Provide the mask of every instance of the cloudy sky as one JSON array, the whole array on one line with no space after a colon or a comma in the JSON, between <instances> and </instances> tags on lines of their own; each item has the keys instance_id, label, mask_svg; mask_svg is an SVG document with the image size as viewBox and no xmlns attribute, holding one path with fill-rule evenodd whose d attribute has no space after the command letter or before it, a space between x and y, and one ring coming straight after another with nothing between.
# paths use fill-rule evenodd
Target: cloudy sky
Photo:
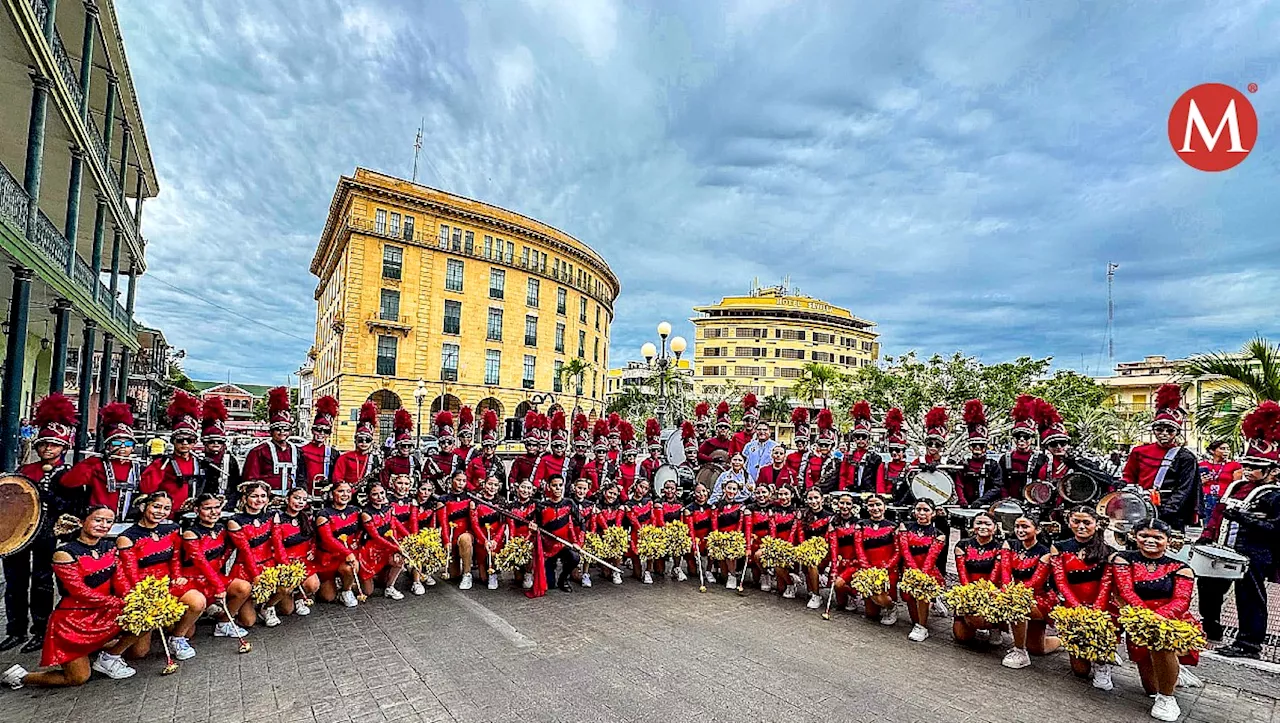
<instances>
[{"instance_id":1,"label":"cloudy sky","mask_svg":"<svg viewBox=\"0 0 1280 723\"><path fill-rule=\"evenodd\" d=\"M1266 2L785 2L758 0L720 3L529 0L504 2L167 0L116 0L162 191L144 212L150 271L141 283L138 313L188 352L186 366L195 377L278 383L302 361L313 332L315 279L307 271L337 179L358 165L409 177L416 127L426 118L419 181L535 216L592 244L621 277L612 360L633 359L663 317L688 337L690 307L789 276L793 285L877 322L887 353L964 351L994 362L1023 354L1052 355L1063 368L1105 366L1106 263L1116 261L1116 359L1236 347L1255 332L1277 336L1280 120L1280 10ZM1166 137L1168 109L1187 88L1210 81L1261 88L1250 96L1261 120L1257 149L1234 170L1216 175L1193 170L1176 158Z\"/></svg>"}]
</instances>

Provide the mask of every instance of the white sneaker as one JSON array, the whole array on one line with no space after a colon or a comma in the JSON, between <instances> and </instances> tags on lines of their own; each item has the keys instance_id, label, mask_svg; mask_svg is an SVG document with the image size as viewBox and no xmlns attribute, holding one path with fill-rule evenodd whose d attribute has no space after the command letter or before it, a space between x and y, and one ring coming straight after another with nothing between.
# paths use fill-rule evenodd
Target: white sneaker
<instances>
[{"instance_id":1,"label":"white sneaker","mask_svg":"<svg viewBox=\"0 0 1280 723\"><path fill-rule=\"evenodd\" d=\"M394 600L403 600L404 596L403 593L393 586L385 588L384 593L384 597Z\"/></svg>"},{"instance_id":2,"label":"white sneaker","mask_svg":"<svg viewBox=\"0 0 1280 723\"><path fill-rule=\"evenodd\" d=\"M9 687L14 690L21 689L24 684L24 679L28 672L24 667L15 664L7 669L0 678L0 683Z\"/></svg>"},{"instance_id":3,"label":"white sneaker","mask_svg":"<svg viewBox=\"0 0 1280 723\"><path fill-rule=\"evenodd\" d=\"M584 571L581 577L580 585L584 588L588 588L592 587L591 579L589 573Z\"/></svg>"},{"instance_id":4,"label":"white sneaker","mask_svg":"<svg viewBox=\"0 0 1280 723\"><path fill-rule=\"evenodd\" d=\"M675 570L675 579L680 582L687 581L688 577L685 572L682 568L676 567Z\"/></svg>"},{"instance_id":5,"label":"white sneaker","mask_svg":"<svg viewBox=\"0 0 1280 723\"><path fill-rule=\"evenodd\" d=\"M1113 689L1112 672L1111 665L1107 664L1094 664L1093 669L1092 684L1094 688L1105 691L1110 691Z\"/></svg>"},{"instance_id":6,"label":"white sneaker","mask_svg":"<svg viewBox=\"0 0 1280 723\"><path fill-rule=\"evenodd\" d=\"M929 636L929 630L924 626L919 624L915 624L912 629L907 638L912 641L919 642L926 640Z\"/></svg>"},{"instance_id":7,"label":"white sneaker","mask_svg":"<svg viewBox=\"0 0 1280 723\"><path fill-rule=\"evenodd\" d=\"M704 584L715 584L717 581L717 579L714 572L710 571L704 571Z\"/></svg>"},{"instance_id":8,"label":"white sneaker","mask_svg":"<svg viewBox=\"0 0 1280 723\"><path fill-rule=\"evenodd\" d=\"M1181 711L1178 702L1174 696L1168 696L1160 694L1156 694L1154 704L1150 711L1150 716L1155 719L1163 721L1177 721L1181 716Z\"/></svg>"},{"instance_id":9,"label":"white sneaker","mask_svg":"<svg viewBox=\"0 0 1280 723\"><path fill-rule=\"evenodd\" d=\"M247 635L247 631L233 622L220 622L215 625L213 635L215 637L243 637Z\"/></svg>"},{"instance_id":10,"label":"white sneaker","mask_svg":"<svg viewBox=\"0 0 1280 723\"><path fill-rule=\"evenodd\" d=\"M466 573L462 575L459 586L459 590L470 590L473 586L473 581L471 573Z\"/></svg>"},{"instance_id":11,"label":"white sneaker","mask_svg":"<svg viewBox=\"0 0 1280 723\"><path fill-rule=\"evenodd\" d=\"M294 605L294 613L299 616L308 616L311 612L310 606L298 599Z\"/></svg>"},{"instance_id":12,"label":"white sneaker","mask_svg":"<svg viewBox=\"0 0 1280 723\"><path fill-rule=\"evenodd\" d=\"M339 594L339 598L343 605L349 608L356 607L358 603L356 596L352 590L344 590Z\"/></svg>"},{"instance_id":13,"label":"white sneaker","mask_svg":"<svg viewBox=\"0 0 1280 723\"><path fill-rule=\"evenodd\" d=\"M728 574L726 582L726 589L736 589L738 584L737 576L733 574Z\"/></svg>"},{"instance_id":14,"label":"white sneaker","mask_svg":"<svg viewBox=\"0 0 1280 723\"><path fill-rule=\"evenodd\" d=\"M856 612L857 606L856 599L851 595L847 600L844 606L844 610L850 612Z\"/></svg>"},{"instance_id":15,"label":"white sneaker","mask_svg":"<svg viewBox=\"0 0 1280 723\"><path fill-rule=\"evenodd\" d=\"M1021 669L1031 666L1031 660L1027 650L1014 647L1010 650L1002 660L1002 666L1013 669Z\"/></svg>"},{"instance_id":16,"label":"white sneaker","mask_svg":"<svg viewBox=\"0 0 1280 723\"><path fill-rule=\"evenodd\" d=\"M772 579L773 575L767 573L761 576L760 587L761 592L770 592L773 590Z\"/></svg>"},{"instance_id":17,"label":"white sneaker","mask_svg":"<svg viewBox=\"0 0 1280 723\"><path fill-rule=\"evenodd\" d=\"M267 628L278 626L281 622L274 606L264 606L260 611L265 624Z\"/></svg>"},{"instance_id":18,"label":"white sneaker","mask_svg":"<svg viewBox=\"0 0 1280 723\"><path fill-rule=\"evenodd\" d=\"M882 611L880 619L880 624L887 626L895 626L898 620L898 615L896 606L892 606Z\"/></svg>"},{"instance_id":19,"label":"white sneaker","mask_svg":"<svg viewBox=\"0 0 1280 723\"><path fill-rule=\"evenodd\" d=\"M428 574L424 576L424 580L423 581L426 587L430 587L435 586L437 582L433 575Z\"/></svg>"},{"instance_id":20,"label":"white sneaker","mask_svg":"<svg viewBox=\"0 0 1280 723\"><path fill-rule=\"evenodd\" d=\"M125 663L121 657L109 654L104 651L100 653L91 666L93 670L117 680L129 678L136 674L136 670Z\"/></svg>"},{"instance_id":21,"label":"white sneaker","mask_svg":"<svg viewBox=\"0 0 1280 723\"><path fill-rule=\"evenodd\" d=\"M1203 687L1203 681L1191 672L1185 667L1180 667L1177 683L1177 687L1194 688L1198 688Z\"/></svg>"},{"instance_id":22,"label":"white sneaker","mask_svg":"<svg viewBox=\"0 0 1280 723\"><path fill-rule=\"evenodd\" d=\"M622 575L617 572L613 572L611 576L611 580L612 584L617 585L621 585L623 582Z\"/></svg>"},{"instance_id":23,"label":"white sneaker","mask_svg":"<svg viewBox=\"0 0 1280 723\"><path fill-rule=\"evenodd\" d=\"M416 581L412 583L410 590L411 589L412 594L416 595L421 595L425 594L425 588L421 582Z\"/></svg>"},{"instance_id":24,"label":"white sneaker","mask_svg":"<svg viewBox=\"0 0 1280 723\"><path fill-rule=\"evenodd\" d=\"M522 586L525 590L532 589L534 582L534 577L532 572L526 572L523 577Z\"/></svg>"},{"instance_id":25,"label":"white sneaker","mask_svg":"<svg viewBox=\"0 0 1280 723\"><path fill-rule=\"evenodd\" d=\"M173 658L180 661L184 661L192 658L196 656L196 652L190 644L188 639L184 637L175 637L170 638Z\"/></svg>"},{"instance_id":26,"label":"white sneaker","mask_svg":"<svg viewBox=\"0 0 1280 723\"><path fill-rule=\"evenodd\" d=\"M822 605L822 600L820 596L815 593L811 593L807 605L808 609L819 609Z\"/></svg>"},{"instance_id":27,"label":"white sneaker","mask_svg":"<svg viewBox=\"0 0 1280 723\"><path fill-rule=\"evenodd\" d=\"M652 575L650 571L646 570L643 574L642 579L642 584L653 584L653 579Z\"/></svg>"},{"instance_id":28,"label":"white sneaker","mask_svg":"<svg viewBox=\"0 0 1280 723\"><path fill-rule=\"evenodd\" d=\"M797 588L796 584L792 583L786 587L781 596L785 599L795 599L797 592Z\"/></svg>"}]
</instances>

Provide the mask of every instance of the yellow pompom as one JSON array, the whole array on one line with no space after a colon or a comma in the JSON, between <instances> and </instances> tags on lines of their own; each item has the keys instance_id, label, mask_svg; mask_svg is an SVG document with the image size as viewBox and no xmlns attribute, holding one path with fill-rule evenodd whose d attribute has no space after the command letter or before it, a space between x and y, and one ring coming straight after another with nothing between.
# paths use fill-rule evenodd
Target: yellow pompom
<instances>
[{"instance_id":1,"label":"yellow pompom","mask_svg":"<svg viewBox=\"0 0 1280 723\"><path fill-rule=\"evenodd\" d=\"M150 576L140 581L124 598L124 608L116 619L121 628L134 635L141 635L157 629L170 627L179 621L187 611L187 606L169 592L169 580L167 576L159 578Z\"/></svg>"},{"instance_id":2,"label":"yellow pompom","mask_svg":"<svg viewBox=\"0 0 1280 723\"><path fill-rule=\"evenodd\" d=\"M692 541L690 527L682 521L677 520L665 524L663 528L666 544L666 554L676 558L689 554L692 549Z\"/></svg>"},{"instance_id":3,"label":"yellow pompom","mask_svg":"<svg viewBox=\"0 0 1280 723\"><path fill-rule=\"evenodd\" d=\"M605 559L605 545L603 539L599 534L592 532L585 533L584 541L582 548L586 553L597 558Z\"/></svg>"},{"instance_id":4,"label":"yellow pompom","mask_svg":"<svg viewBox=\"0 0 1280 723\"><path fill-rule=\"evenodd\" d=\"M918 601L931 602L942 592L941 584L932 576L918 569L907 567L903 572L899 585L900 592Z\"/></svg>"},{"instance_id":5,"label":"yellow pompom","mask_svg":"<svg viewBox=\"0 0 1280 723\"><path fill-rule=\"evenodd\" d=\"M630 544L630 536L629 531L621 527L607 527L601 536L603 553L599 556L607 560L621 558L629 552Z\"/></svg>"},{"instance_id":6,"label":"yellow pompom","mask_svg":"<svg viewBox=\"0 0 1280 723\"><path fill-rule=\"evenodd\" d=\"M707 535L706 542L708 558L712 560L723 560L736 559L745 555L745 535L739 531L712 531Z\"/></svg>"},{"instance_id":7,"label":"yellow pompom","mask_svg":"<svg viewBox=\"0 0 1280 723\"><path fill-rule=\"evenodd\" d=\"M822 537L812 537L794 547L794 560L800 567L818 567L826 558L830 549L826 540Z\"/></svg>"},{"instance_id":8,"label":"yellow pompom","mask_svg":"<svg viewBox=\"0 0 1280 723\"><path fill-rule=\"evenodd\" d=\"M643 559L656 559L663 558L667 554L665 532L663 528L650 525L646 525L641 527L637 537L637 556Z\"/></svg>"},{"instance_id":9,"label":"yellow pompom","mask_svg":"<svg viewBox=\"0 0 1280 723\"><path fill-rule=\"evenodd\" d=\"M435 528L425 528L414 534L405 537L399 542L402 555L404 556L406 566L413 570L417 570L428 575L432 575L448 566L448 557L447 552L444 548L440 529Z\"/></svg>"},{"instance_id":10,"label":"yellow pompom","mask_svg":"<svg viewBox=\"0 0 1280 723\"><path fill-rule=\"evenodd\" d=\"M1202 630L1194 624L1188 621L1167 618L1145 607L1127 606L1121 610L1119 618L1120 624L1131 642L1136 646L1156 651L1171 651L1181 656L1193 650L1200 650L1206 645L1206 639Z\"/></svg>"},{"instance_id":11,"label":"yellow pompom","mask_svg":"<svg viewBox=\"0 0 1280 723\"><path fill-rule=\"evenodd\" d=\"M759 561L761 566L769 570L780 568L789 567L793 564L795 557L795 547L787 541L773 537L764 537L761 542L759 550L760 556Z\"/></svg>"},{"instance_id":12,"label":"yellow pompom","mask_svg":"<svg viewBox=\"0 0 1280 723\"><path fill-rule=\"evenodd\" d=\"M980 579L967 584L953 587L943 592L943 599L950 610L957 616L972 616L989 618L992 602L998 591L990 580Z\"/></svg>"},{"instance_id":13,"label":"yellow pompom","mask_svg":"<svg viewBox=\"0 0 1280 723\"><path fill-rule=\"evenodd\" d=\"M502 571L507 571L527 567L532 560L533 548L529 538L517 537L509 538L495 557L495 569Z\"/></svg>"},{"instance_id":14,"label":"yellow pompom","mask_svg":"<svg viewBox=\"0 0 1280 723\"><path fill-rule=\"evenodd\" d=\"M1056 628L1064 649L1075 658L1095 663L1113 663L1115 659L1115 650L1117 630L1109 614L1105 611L1086 606L1079 606L1072 608L1057 606L1050 613L1050 618Z\"/></svg>"},{"instance_id":15,"label":"yellow pompom","mask_svg":"<svg viewBox=\"0 0 1280 723\"><path fill-rule=\"evenodd\" d=\"M279 585L279 571L276 565L265 568L254 582L252 588L252 596L255 603L260 604L264 603L276 592Z\"/></svg>"},{"instance_id":16,"label":"yellow pompom","mask_svg":"<svg viewBox=\"0 0 1280 723\"><path fill-rule=\"evenodd\" d=\"M869 567L860 570L853 575L850 584L857 593L864 598L869 598L889 592L890 587L890 578L887 570L879 567Z\"/></svg>"},{"instance_id":17,"label":"yellow pompom","mask_svg":"<svg viewBox=\"0 0 1280 723\"><path fill-rule=\"evenodd\" d=\"M1031 588L1021 583L1011 583L998 592L993 599L986 617L989 622L998 623L1019 623L1029 620L1035 604L1035 594Z\"/></svg>"},{"instance_id":18,"label":"yellow pompom","mask_svg":"<svg viewBox=\"0 0 1280 723\"><path fill-rule=\"evenodd\" d=\"M287 563L276 565L277 574L278 578L277 583L278 587L290 591L297 589L305 580L308 575L304 564L300 561L295 560Z\"/></svg>"}]
</instances>

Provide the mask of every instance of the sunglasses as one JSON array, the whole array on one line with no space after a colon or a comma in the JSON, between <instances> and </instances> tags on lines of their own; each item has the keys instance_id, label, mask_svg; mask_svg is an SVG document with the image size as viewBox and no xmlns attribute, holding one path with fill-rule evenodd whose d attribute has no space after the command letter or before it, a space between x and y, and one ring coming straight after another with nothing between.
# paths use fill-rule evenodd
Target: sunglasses
<instances>
[{"instance_id":1,"label":"sunglasses","mask_svg":"<svg viewBox=\"0 0 1280 723\"><path fill-rule=\"evenodd\" d=\"M360 435L355 437L355 443L373 443L373 438L369 436Z\"/></svg>"},{"instance_id":2,"label":"sunglasses","mask_svg":"<svg viewBox=\"0 0 1280 723\"><path fill-rule=\"evenodd\" d=\"M135 447L135 441L131 440L113 440L109 443L111 447L118 448L131 448Z\"/></svg>"},{"instance_id":3,"label":"sunglasses","mask_svg":"<svg viewBox=\"0 0 1280 723\"><path fill-rule=\"evenodd\" d=\"M1046 446L1051 449L1056 448L1063 448L1067 446L1066 442L1060 441L1055 441L1047 444Z\"/></svg>"},{"instance_id":4,"label":"sunglasses","mask_svg":"<svg viewBox=\"0 0 1280 723\"><path fill-rule=\"evenodd\" d=\"M193 444L197 441L195 437L175 437L172 441L176 444Z\"/></svg>"},{"instance_id":5,"label":"sunglasses","mask_svg":"<svg viewBox=\"0 0 1280 723\"><path fill-rule=\"evenodd\" d=\"M1264 471L1270 468L1268 465L1261 465L1249 463L1240 463L1243 470L1250 471Z\"/></svg>"}]
</instances>

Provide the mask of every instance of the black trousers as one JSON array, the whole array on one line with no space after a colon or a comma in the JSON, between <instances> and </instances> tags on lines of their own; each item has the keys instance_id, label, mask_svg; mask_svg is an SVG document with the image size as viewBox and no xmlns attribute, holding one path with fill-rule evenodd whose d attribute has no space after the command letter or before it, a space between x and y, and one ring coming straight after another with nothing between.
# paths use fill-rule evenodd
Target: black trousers
<instances>
[{"instance_id":1,"label":"black trousers","mask_svg":"<svg viewBox=\"0 0 1280 723\"><path fill-rule=\"evenodd\" d=\"M51 561L56 545L56 539L45 530L36 537L28 547L20 552L3 559L3 570L5 579L6 635L18 636L26 634L29 623L31 635L43 636L54 601L54 578Z\"/></svg>"},{"instance_id":2,"label":"black trousers","mask_svg":"<svg viewBox=\"0 0 1280 723\"><path fill-rule=\"evenodd\" d=\"M554 555L545 557L545 575L549 586L554 579L558 588L567 582L571 573L579 564L579 556L572 548L564 547ZM555 574L557 561L562 564L562 571L558 579Z\"/></svg>"},{"instance_id":3,"label":"black trousers","mask_svg":"<svg viewBox=\"0 0 1280 723\"><path fill-rule=\"evenodd\" d=\"M1199 612L1206 626L1212 628L1220 625L1221 612L1228 589L1234 584L1234 594L1239 621L1239 631L1235 640L1236 645L1250 651L1260 651L1267 631L1267 602L1266 581L1270 579L1273 563L1260 564L1257 560L1251 560L1249 568L1244 578L1237 580L1201 577L1197 579L1199 598Z\"/></svg>"}]
</instances>

